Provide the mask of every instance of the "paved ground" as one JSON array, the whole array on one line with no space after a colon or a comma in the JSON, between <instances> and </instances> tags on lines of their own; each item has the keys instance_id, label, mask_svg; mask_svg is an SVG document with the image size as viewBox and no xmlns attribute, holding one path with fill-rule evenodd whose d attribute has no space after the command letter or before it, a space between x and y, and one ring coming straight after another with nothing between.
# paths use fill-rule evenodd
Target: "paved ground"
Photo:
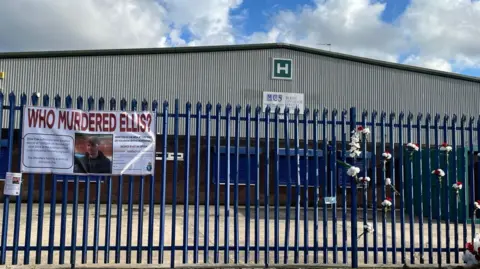
<instances>
[{"instance_id":1,"label":"paved ground","mask_svg":"<svg viewBox=\"0 0 480 269\"><path fill-rule=\"evenodd\" d=\"M131 256L131 263L137 263L137 253L139 222L138 205L134 205L132 216L131 238L127 239L127 232L129 228L127 224L128 216L127 205L123 205L121 229L117 229L116 205L112 205L112 212L110 230L110 246L116 246L116 234L121 232L121 245L126 246L129 241L132 247ZM78 205L78 223L76 229L78 251L76 257L78 263L82 262L83 231L88 228L88 246L94 246L94 227L96 218L93 204L91 204L88 216L88 226L84 227L84 205ZM183 204L176 208L176 225L172 229L172 207L167 205L165 217L165 246L172 246L172 232L175 230L175 246L183 246ZM289 230L288 241L290 247L295 245L295 211L293 207L290 216L290 229L286 229L286 211L284 207L280 210L279 225L279 244L282 248L286 242L285 237ZM342 245L345 241L349 247L352 241L351 228L351 222L347 221L344 227L342 220L342 211L338 208L336 228L337 226L338 262L343 263ZM250 245L255 245L255 226L254 211L251 211L250 232L246 234L245 209L241 208L238 215L239 227L238 241L240 246L245 246L247 237L250 241ZM332 210L328 209L329 218L326 231L323 226L322 209L319 213L318 239L319 247L323 246L323 239L327 237L328 247L334 247ZM303 210L301 208L299 226L299 245L304 246L304 240L308 239L308 246L314 247L313 232L314 226L312 209L308 213L308 238L304 229L304 221ZM392 247L392 224L390 220L390 212L387 221L387 229L383 232L381 222L381 212L379 212L377 232L378 246L383 247L382 237L385 232L388 247ZM99 231L98 246L105 246L106 228L106 206L101 204L100 215L98 219ZM45 204L42 237L42 247L48 246L49 240L50 214L50 204ZM437 246L437 225L432 223L433 242L428 242L427 223L425 219L423 230L425 253L423 257L428 263L428 245ZM31 235L30 241L32 246L36 245L38 233L38 205L34 204L32 212ZM400 247L402 231L405 236L405 246L410 248L410 228L407 222L403 231L397 218L397 222L395 226L397 247ZM25 246L26 231L27 205L22 205L20 217L20 228L19 247ZM159 246L160 230L160 206L156 204L154 212L153 246ZM187 238L189 246L194 246L194 206L190 206L188 215L189 221ZM149 235L148 217L150 213L146 204L143 216L143 231L141 238L143 247L148 245ZM56 246L60 246L61 212L61 205L57 204L56 211L54 241ZM210 207L208 233L208 246L214 246L214 230L215 212L214 207ZM222 247L225 242L225 207L221 207L219 219L219 242ZM66 222L66 246L71 246L72 224L72 204L68 208ZM205 231L204 219L204 206L202 206L199 215L198 245L203 247ZM12 247L15 210L15 205L11 205L9 219L7 245ZM274 212L270 211L270 215L268 240L271 247L275 245L275 231ZM263 207L260 212L259 231L260 247L265 245L265 222ZM233 206L230 210L229 237L229 245L234 247L234 211ZM367 261L364 260L364 252L358 252L360 263L374 263L374 252L369 252ZM412 228L415 234L414 239L416 249L420 247L418 219ZM441 228L442 247L446 248L446 225L442 223ZM455 246L454 227L453 223L450 227L450 246L453 250ZM182 250L176 250L174 254L176 264L182 264ZM363 224L362 215L360 210L358 226L358 236L363 232ZM463 248L463 225L459 225L459 246ZM164 251L164 264L170 264L170 251ZM295 251L289 251L287 259L289 263L294 263ZM147 263L147 250L143 250L140 259L141 263ZM43 250L41 256L41 264L47 263L47 250ZM120 263L125 263L128 256L126 250L122 250ZM93 250L87 252L87 263L93 263ZM329 251L327 257L327 263L333 263L334 251ZM367 234L369 247L373 246L374 234ZM24 257L24 251L20 251L18 257L18 263L23 265ZM110 263L115 262L115 248L110 250ZM240 250L238 257L240 262L245 262L245 252ZM104 263L104 251L98 251L99 263ZM54 263L58 264L60 256L59 251L54 251ZM318 259L320 263L324 263L324 255L321 249L318 253ZM194 254L193 250L188 252L188 262L193 263ZM153 255L153 262L158 262L159 250L154 250ZM7 264L12 264L12 253L10 250L7 254ZM421 258L419 252L414 252L415 263L419 263ZM255 251L250 251L249 263L254 263ZM275 254L272 250L269 256L269 262L274 264ZM203 258L204 252L200 249L198 253L199 262L204 262ZM308 251L308 262L313 262L314 252ZM35 263L35 251L30 252L30 263ZM65 264L70 262L70 251L66 251L65 256ZM260 251L259 263L265 263L264 252ZM299 262L304 263L304 251L299 251ZM383 252L378 252L378 262L383 264ZM387 252L387 264L392 262L392 252ZM234 251L230 251L229 262L234 263ZM213 262L214 251L209 251L209 262ZM220 251L219 256L220 263L224 261L224 252ZM279 252L280 263L284 261L284 251ZM467 239L471 239L470 224L467 228ZM357 241L359 247L364 246L364 238ZM401 252L397 251L397 263L401 262ZM406 252L407 263L411 263L410 252ZM352 253L348 251L347 262L350 263ZM455 252L451 253L451 262L454 263ZM433 253L433 262L437 262L437 254ZM346 228L346 238L343 237L343 228ZM446 253L443 253L443 260L445 263ZM458 254L461 262L462 253ZM350 219L350 211L347 218Z\"/></svg>"}]
</instances>

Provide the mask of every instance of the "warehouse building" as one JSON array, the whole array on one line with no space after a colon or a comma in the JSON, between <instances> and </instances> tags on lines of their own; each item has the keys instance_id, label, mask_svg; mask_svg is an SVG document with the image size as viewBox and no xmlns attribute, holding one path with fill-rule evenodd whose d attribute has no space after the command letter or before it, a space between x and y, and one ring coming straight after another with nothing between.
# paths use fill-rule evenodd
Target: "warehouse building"
<instances>
[{"instance_id":1,"label":"warehouse building","mask_svg":"<svg viewBox=\"0 0 480 269\"><path fill-rule=\"evenodd\" d=\"M480 79L461 75L352 56L294 45L278 43L225 46L112 50L0 53L0 71L3 77L1 84L4 93L13 92L18 95L27 93L29 105L31 93L53 97L58 94L62 97L62 106L66 105L63 99L70 94L74 99L81 95L85 100L91 96L97 102L102 97L108 102L113 96L119 101L123 97L129 102L135 98L139 102L156 100L161 104L165 101L170 103L169 110L172 114L174 101L178 99L183 111L186 102L192 102L195 111L195 103L201 102L204 110L206 103L240 105L243 109L248 104L254 107L259 106L263 108L281 95L288 98L301 109L301 115L304 108L315 109L342 110L356 107L359 112L364 110L373 111L398 112L454 114L472 116L480 114ZM183 163L179 163L179 178L183 178ZM169 140L168 150L172 152L173 140ZM173 134L173 124L169 123L169 134ZM179 152L183 152L184 143L181 139ZM183 201L183 193L179 191L178 201ZM158 178L161 170L160 162L157 163ZM192 138L192 155L196 142ZM192 172L189 177L193 180L196 173ZM116 187L114 182L113 190L115 198ZM192 169L196 168L192 158ZM147 190L144 198L149 199ZM169 163L169 176L172 170ZM196 134L193 127L191 134ZM206 150L203 142L202 150ZM18 157L18 151L13 155ZM91 196L96 194L91 190Z\"/></svg>"}]
</instances>

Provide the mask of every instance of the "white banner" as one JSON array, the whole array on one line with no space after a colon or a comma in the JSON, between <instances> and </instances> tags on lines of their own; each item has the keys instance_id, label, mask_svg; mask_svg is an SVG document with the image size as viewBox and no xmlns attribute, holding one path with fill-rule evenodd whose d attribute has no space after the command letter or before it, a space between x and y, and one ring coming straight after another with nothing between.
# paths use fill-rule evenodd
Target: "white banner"
<instances>
[{"instance_id":1,"label":"white banner","mask_svg":"<svg viewBox=\"0 0 480 269\"><path fill-rule=\"evenodd\" d=\"M45 107L25 107L23 118L22 149L21 171L25 173L47 173L85 175L87 174L102 175L152 175L154 171L156 135L156 118L153 112L97 111L86 111L70 109L60 109Z\"/></svg>"},{"instance_id":2,"label":"white banner","mask_svg":"<svg viewBox=\"0 0 480 269\"><path fill-rule=\"evenodd\" d=\"M280 108L280 114L284 114L285 107L289 107L289 114L294 114L296 108L298 107L299 111L299 115L304 113L304 94L294 93L290 93L268 92L263 92L263 113L269 105L271 113L275 113L275 110L277 106Z\"/></svg>"}]
</instances>

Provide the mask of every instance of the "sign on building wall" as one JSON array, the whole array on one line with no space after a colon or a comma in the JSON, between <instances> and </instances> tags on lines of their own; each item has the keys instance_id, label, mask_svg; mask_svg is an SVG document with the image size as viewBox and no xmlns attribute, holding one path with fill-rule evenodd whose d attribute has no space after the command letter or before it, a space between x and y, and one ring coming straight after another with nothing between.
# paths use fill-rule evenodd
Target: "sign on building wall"
<instances>
[{"instance_id":1,"label":"sign on building wall","mask_svg":"<svg viewBox=\"0 0 480 269\"><path fill-rule=\"evenodd\" d=\"M28 173L46 173L82 175L89 174L112 175L150 175L154 173L156 129L156 121L153 112L98 111L87 111L68 109L60 109L45 107L25 107L23 118L22 149L21 171Z\"/></svg>"},{"instance_id":2,"label":"sign on building wall","mask_svg":"<svg viewBox=\"0 0 480 269\"><path fill-rule=\"evenodd\" d=\"M269 105L272 114L274 113L277 106L280 108L280 114L283 114L286 107L290 108L289 109L289 114L294 114L296 108L299 107L299 114L304 114L304 94L300 93L289 93L267 92L263 92L263 113Z\"/></svg>"},{"instance_id":3,"label":"sign on building wall","mask_svg":"<svg viewBox=\"0 0 480 269\"><path fill-rule=\"evenodd\" d=\"M292 61L291 59L279 58L273 58L272 61L272 79L280 79L291 80L293 77L293 70Z\"/></svg>"}]
</instances>

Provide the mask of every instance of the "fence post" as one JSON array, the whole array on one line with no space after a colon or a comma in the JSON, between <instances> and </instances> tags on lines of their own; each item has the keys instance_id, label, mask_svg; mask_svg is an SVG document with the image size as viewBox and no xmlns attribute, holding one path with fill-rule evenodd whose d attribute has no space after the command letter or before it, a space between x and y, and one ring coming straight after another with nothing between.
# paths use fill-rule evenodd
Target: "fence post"
<instances>
[{"instance_id":1,"label":"fence post","mask_svg":"<svg viewBox=\"0 0 480 269\"><path fill-rule=\"evenodd\" d=\"M357 214L356 210L357 206L357 190L356 183L353 179L351 182L351 200L352 198L351 207L351 228L352 238L351 236L352 244L352 268L358 268L358 254L357 239L356 241L357 235ZM351 106L350 111L350 132L356 129L356 108Z\"/></svg>"}]
</instances>

